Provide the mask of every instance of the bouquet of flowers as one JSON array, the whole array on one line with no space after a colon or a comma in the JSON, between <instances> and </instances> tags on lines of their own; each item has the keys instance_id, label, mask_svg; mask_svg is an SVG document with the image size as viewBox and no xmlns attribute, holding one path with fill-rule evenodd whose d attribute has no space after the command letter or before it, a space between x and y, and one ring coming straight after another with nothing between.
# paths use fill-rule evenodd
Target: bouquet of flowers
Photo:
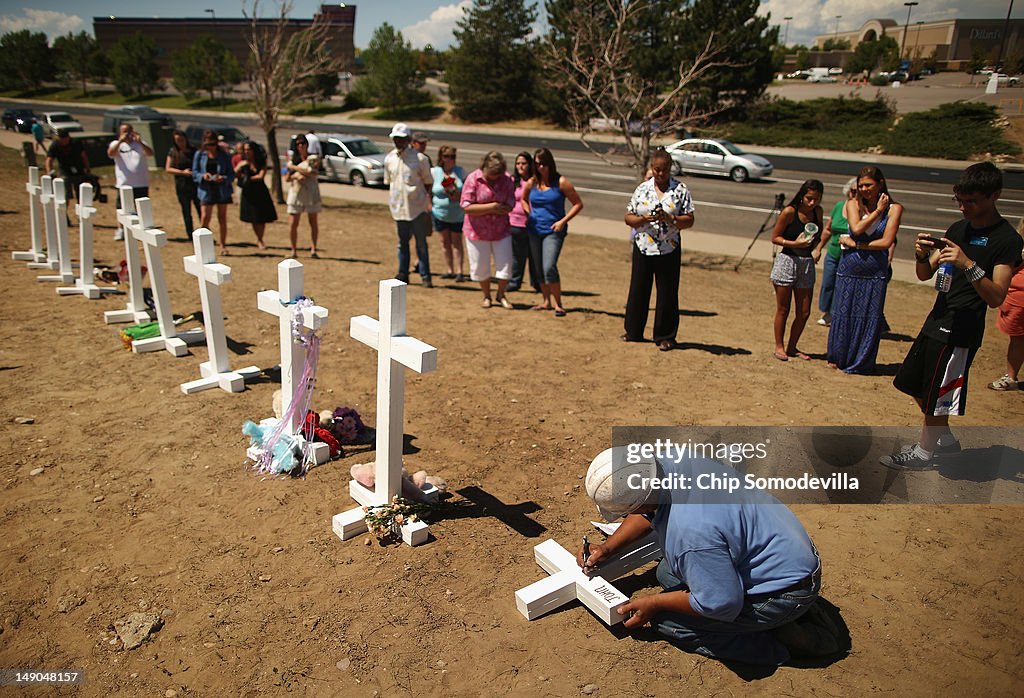
<instances>
[{"instance_id":1,"label":"bouquet of flowers","mask_svg":"<svg viewBox=\"0 0 1024 698\"><path fill-rule=\"evenodd\" d=\"M445 191L450 197L454 197L457 193L457 188L455 184L455 177L448 175L441 180L441 185Z\"/></svg>"},{"instance_id":2,"label":"bouquet of flowers","mask_svg":"<svg viewBox=\"0 0 1024 698\"><path fill-rule=\"evenodd\" d=\"M395 495L390 503L363 508L369 532L376 538L379 544L383 544L392 540L401 538L401 525L417 521L422 515L432 509L432 505L424 503L415 502Z\"/></svg>"},{"instance_id":3,"label":"bouquet of flowers","mask_svg":"<svg viewBox=\"0 0 1024 698\"><path fill-rule=\"evenodd\" d=\"M343 444L356 444L360 443L366 428L358 412L351 407L339 407L334 410L330 428L335 437Z\"/></svg>"}]
</instances>

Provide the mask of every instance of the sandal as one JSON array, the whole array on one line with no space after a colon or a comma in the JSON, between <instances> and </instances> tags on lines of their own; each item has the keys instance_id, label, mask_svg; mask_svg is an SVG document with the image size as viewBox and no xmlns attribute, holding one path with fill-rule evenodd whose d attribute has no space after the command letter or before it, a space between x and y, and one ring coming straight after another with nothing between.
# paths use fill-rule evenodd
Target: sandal
<instances>
[{"instance_id":1,"label":"sandal","mask_svg":"<svg viewBox=\"0 0 1024 698\"><path fill-rule=\"evenodd\" d=\"M811 360L810 356L796 349L792 354L787 352L787 356L807 361Z\"/></svg>"},{"instance_id":2,"label":"sandal","mask_svg":"<svg viewBox=\"0 0 1024 698\"><path fill-rule=\"evenodd\" d=\"M563 309L559 308L554 311L554 316L557 317L565 317L567 312Z\"/></svg>"},{"instance_id":3,"label":"sandal","mask_svg":"<svg viewBox=\"0 0 1024 698\"><path fill-rule=\"evenodd\" d=\"M500 304L504 308L510 310L514 309L514 305L504 296L503 296L495 301Z\"/></svg>"},{"instance_id":4,"label":"sandal","mask_svg":"<svg viewBox=\"0 0 1024 698\"><path fill-rule=\"evenodd\" d=\"M531 310L537 311L552 310L551 306L544 305L542 304L537 304L539 305L532 306Z\"/></svg>"},{"instance_id":5,"label":"sandal","mask_svg":"<svg viewBox=\"0 0 1024 698\"><path fill-rule=\"evenodd\" d=\"M481 307L486 309L492 307L492 300L488 297L483 299L481 303Z\"/></svg>"},{"instance_id":6,"label":"sandal","mask_svg":"<svg viewBox=\"0 0 1024 698\"><path fill-rule=\"evenodd\" d=\"M777 360L785 362L789 360L788 355L784 352L776 350L773 355Z\"/></svg>"},{"instance_id":7,"label":"sandal","mask_svg":"<svg viewBox=\"0 0 1024 698\"><path fill-rule=\"evenodd\" d=\"M661 341L657 344L659 351L663 352L673 350L678 346L675 340L670 339Z\"/></svg>"}]
</instances>

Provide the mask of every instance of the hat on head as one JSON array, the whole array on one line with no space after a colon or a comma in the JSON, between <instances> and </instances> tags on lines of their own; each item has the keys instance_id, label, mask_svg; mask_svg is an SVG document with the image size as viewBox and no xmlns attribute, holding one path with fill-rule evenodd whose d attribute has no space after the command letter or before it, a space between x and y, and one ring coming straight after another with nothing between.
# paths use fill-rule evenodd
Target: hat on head
<instances>
[{"instance_id":1,"label":"hat on head","mask_svg":"<svg viewBox=\"0 0 1024 698\"><path fill-rule=\"evenodd\" d=\"M410 131L408 126L404 123L399 122L394 125L388 138L410 138Z\"/></svg>"},{"instance_id":2,"label":"hat on head","mask_svg":"<svg viewBox=\"0 0 1024 698\"><path fill-rule=\"evenodd\" d=\"M602 517L608 522L635 512L647 501L654 489L649 486L643 486L643 478L651 479L657 477L657 463L652 459L645 459L638 463L626 462L624 449L609 448L603 451L594 458L589 467L585 481L587 493L595 503ZM638 474L640 478L630 478Z\"/></svg>"},{"instance_id":3,"label":"hat on head","mask_svg":"<svg viewBox=\"0 0 1024 698\"><path fill-rule=\"evenodd\" d=\"M429 142L430 138L423 132L419 131L412 134L411 140L414 142Z\"/></svg>"}]
</instances>

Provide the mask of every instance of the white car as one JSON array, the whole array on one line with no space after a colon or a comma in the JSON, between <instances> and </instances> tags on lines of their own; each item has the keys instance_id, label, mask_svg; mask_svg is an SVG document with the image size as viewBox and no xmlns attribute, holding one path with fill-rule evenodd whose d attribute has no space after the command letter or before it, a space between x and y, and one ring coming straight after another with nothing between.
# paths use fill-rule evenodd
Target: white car
<instances>
[{"instance_id":1,"label":"white car","mask_svg":"<svg viewBox=\"0 0 1024 698\"><path fill-rule=\"evenodd\" d=\"M80 132L84 131L82 125L77 121L67 112L46 112L41 114L39 120L47 134L52 137L56 137L56 132L60 129L66 130L70 132Z\"/></svg>"},{"instance_id":2,"label":"white car","mask_svg":"<svg viewBox=\"0 0 1024 698\"><path fill-rule=\"evenodd\" d=\"M1020 76L1011 76L1001 73L995 73L997 80L997 84L1001 86L1017 86L1021 81Z\"/></svg>"},{"instance_id":3,"label":"white car","mask_svg":"<svg viewBox=\"0 0 1024 698\"><path fill-rule=\"evenodd\" d=\"M684 139L666 147L673 161L672 174L686 172L727 176L738 183L752 178L757 179L769 176L773 171L773 165L766 159L759 155L747 153L729 141L720 139Z\"/></svg>"}]
</instances>

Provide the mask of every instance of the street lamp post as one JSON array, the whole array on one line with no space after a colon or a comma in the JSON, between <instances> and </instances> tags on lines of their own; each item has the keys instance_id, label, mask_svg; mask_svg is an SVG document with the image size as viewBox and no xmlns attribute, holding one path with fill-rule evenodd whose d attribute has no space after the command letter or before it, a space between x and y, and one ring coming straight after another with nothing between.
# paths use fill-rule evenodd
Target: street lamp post
<instances>
[{"instance_id":1,"label":"street lamp post","mask_svg":"<svg viewBox=\"0 0 1024 698\"><path fill-rule=\"evenodd\" d=\"M1003 67L1002 63L1008 35L1010 16L1012 12L1013 0L1010 0L1007 16L1004 23L1002 41L1001 39L1000 46L999 57L997 61L997 72L1003 72Z\"/></svg>"},{"instance_id":2,"label":"street lamp post","mask_svg":"<svg viewBox=\"0 0 1024 698\"><path fill-rule=\"evenodd\" d=\"M924 22L922 21L915 22L917 27L917 31L915 39L915 44L914 49L912 55L912 60L918 56L920 33L921 26Z\"/></svg>"},{"instance_id":3,"label":"street lamp post","mask_svg":"<svg viewBox=\"0 0 1024 698\"><path fill-rule=\"evenodd\" d=\"M793 18L792 16L788 16L783 18L786 23L785 27L783 47L788 47L788 37L789 23Z\"/></svg>"},{"instance_id":4,"label":"street lamp post","mask_svg":"<svg viewBox=\"0 0 1024 698\"><path fill-rule=\"evenodd\" d=\"M834 20L836 20L834 30L834 43L838 42L837 41L839 20L843 19L841 15L837 15Z\"/></svg>"},{"instance_id":5,"label":"street lamp post","mask_svg":"<svg viewBox=\"0 0 1024 698\"><path fill-rule=\"evenodd\" d=\"M920 3L916 1L904 2L903 4L908 7L908 11L901 43L900 52L900 59L903 60L906 36L908 30L910 17L913 6L916 6Z\"/></svg>"}]
</instances>

